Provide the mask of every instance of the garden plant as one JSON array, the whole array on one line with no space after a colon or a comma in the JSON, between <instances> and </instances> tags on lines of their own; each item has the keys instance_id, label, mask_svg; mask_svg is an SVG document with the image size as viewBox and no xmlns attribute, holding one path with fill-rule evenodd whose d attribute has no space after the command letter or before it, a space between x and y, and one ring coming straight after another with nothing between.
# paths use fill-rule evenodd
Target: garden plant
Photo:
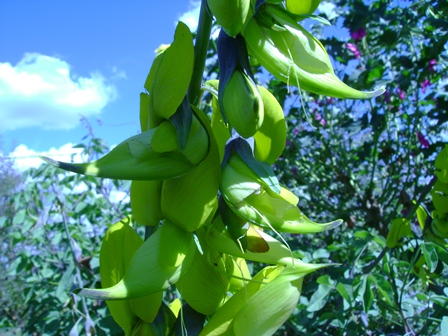
<instances>
[{"instance_id":1,"label":"garden plant","mask_svg":"<svg viewBox=\"0 0 448 336\"><path fill-rule=\"evenodd\" d=\"M106 149L92 134L86 153L91 161L80 164L44 159L49 164L29 174L32 181L45 173L46 197L54 206L45 214L62 217L70 249L59 252L58 261L77 253L77 240L90 241L79 232L73 237L69 227L74 219L106 222L107 232L91 236L99 247L99 267L91 267L89 258L75 257L56 287L61 301L84 308L75 325L48 326L46 331L69 328L76 333L78 323L84 319L87 333L98 332L95 323L107 330L104 319L96 323L86 298L106 303L111 315L126 335L215 335L328 334L429 334L448 330L446 280L448 224L448 147L443 145L442 127L447 120L443 78L435 68L447 59L440 20L446 8L423 2L416 6L388 7L386 1L371 2L370 7L359 1L339 1L340 12L322 5L319 16L314 14L321 1L301 1L202 0L198 30L194 35L184 23L178 22L171 45L159 47L141 93L139 115L141 131L98 158ZM396 33L392 24L385 28L375 16L387 18L399 10L418 22L420 10L433 17L432 37L436 55L412 52L374 58L385 44L367 42L367 25L371 34ZM325 44L338 63L350 54L356 59L351 76L335 69L325 47L317 38L326 25L334 24L344 11L352 42L344 45L331 37ZM108 203L113 215L80 200L66 200L58 185L85 179L84 197ZM111 184L129 192L130 205L112 202L108 189ZM392 49L416 44L397 35L386 48ZM23 256L10 267L15 273L33 268ZM53 180L61 169L82 175L64 175L65 183ZM25 220L26 210L13 215L12 224ZM428 90L433 85L431 97L421 98L422 82ZM72 281L78 284L66 295L66 286ZM45 278L59 275L50 267ZM421 64L404 69L407 60ZM212 37L212 28L220 31L216 40ZM22 192L16 202L26 202ZM63 239L57 233L49 239ZM28 296L36 295L30 287Z\"/></svg>"}]
</instances>

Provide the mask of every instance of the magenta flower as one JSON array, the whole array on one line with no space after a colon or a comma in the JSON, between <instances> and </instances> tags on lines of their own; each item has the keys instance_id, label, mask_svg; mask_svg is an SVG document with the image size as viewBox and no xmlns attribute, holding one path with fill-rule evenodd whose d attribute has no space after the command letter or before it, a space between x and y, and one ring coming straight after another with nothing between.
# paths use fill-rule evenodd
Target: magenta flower
<instances>
[{"instance_id":1,"label":"magenta flower","mask_svg":"<svg viewBox=\"0 0 448 336\"><path fill-rule=\"evenodd\" d=\"M362 27L355 31L351 31L350 34L351 38L356 41L361 39L366 36L366 31L364 27Z\"/></svg>"},{"instance_id":2,"label":"magenta flower","mask_svg":"<svg viewBox=\"0 0 448 336\"><path fill-rule=\"evenodd\" d=\"M326 121L322 116L322 115L316 112L315 115L315 120L320 122L321 125L324 126L328 123Z\"/></svg>"},{"instance_id":3,"label":"magenta flower","mask_svg":"<svg viewBox=\"0 0 448 336\"><path fill-rule=\"evenodd\" d=\"M405 99L405 91L399 88L398 89L398 94L400 99L403 100Z\"/></svg>"},{"instance_id":4,"label":"magenta flower","mask_svg":"<svg viewBox=\"0 0 448 336\"><path fill-rule=\"evenodd\" d=\"M357 59L359 59L361 56L361 54L356 46L357 45L355 45L351 43L346 43L346 48L352 52Z\"/></svg>"},{"instance_id":5,"label":"magenta flower","mask_svg":"<svg viewBox=\"0 0 448 336\"><path fill-rule=\"evenodd\" d=\"M431 85L431 83L429 79L425 79L422 83L421 86L422 84L421 89L424 94L425 92L427 87Z\"/></svg>"},{"instance_id":6,"label":"magenta flower","mask_svg":"<svg viewBox=\"0 0 448 336\"><path fill-rule=\"evenodd\" d=\"M430 143L429 142L421 133L417 131L416 134L418 138L418 140L420 144L423 148L429 148Z\"/></svg>"},{"instance_id":7,"label":"magenta flower","mask_svg":"<svg viewBox=\"0 0 448 336\"><path fill-rule=\"evenodd\" d=\"M436 71L435 70L435 67L433 67L437 64L437 60L435 59L433 59L428 62L429 67L429 71L432 72Z\"/></svg>"}]
</instances>

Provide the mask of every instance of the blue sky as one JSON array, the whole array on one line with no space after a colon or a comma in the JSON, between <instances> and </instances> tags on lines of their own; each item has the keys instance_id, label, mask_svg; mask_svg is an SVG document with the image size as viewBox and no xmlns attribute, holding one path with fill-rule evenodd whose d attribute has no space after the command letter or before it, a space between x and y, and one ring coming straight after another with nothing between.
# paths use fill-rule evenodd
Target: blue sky
<instances>
[{"instance_id":1,"label":"blue sky","mask_svg":"<svg viewBox=\"0 0 448 336\"><path fill-rule=\"evenodd\" d=\"M0 151L20 155L48 151L51 147L58 148L68 143L79 143L86 132L79 122L80 115L87 117L97 136L106 140L110 145L118 143L139 131L138 118L139 95L154 56L154 51L160 44L172 42L176 20L192 21L196 19L194 2L182 0L161 1L143 0L117 1L65 1L55 0L27 1L1 0L0 5ZM62 150L69 150L69 145Z\"/></svg>"}]
</instances>

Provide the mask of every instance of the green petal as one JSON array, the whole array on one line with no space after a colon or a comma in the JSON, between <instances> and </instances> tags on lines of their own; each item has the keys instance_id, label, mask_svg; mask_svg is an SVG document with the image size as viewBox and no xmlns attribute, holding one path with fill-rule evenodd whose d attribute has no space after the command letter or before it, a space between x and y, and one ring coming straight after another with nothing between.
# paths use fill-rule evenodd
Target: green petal
<instances>
[{"instance_id":1,"label":"green petal","mask_svg":"<svg viewBox=\"0 0 448 336\"><path fill-rule=\"evenodd\" d=\"M234 319L234 331L236 335L254 336L263 335L272 335L289 317L297 305L300 295L300 291L297 287L292 286L288 278L280 275L255 293L240 310Z\"/></svg>"},{"instance_id":2,"label":"green petal","mask_svg":"<svg viewBox=\"0 0 448 336\"><path fill-rule=\"evenodd\" d=\"M175 31L174 41L162 55L163 59L154 78L154 83L151 88L150 94L154 110L156 114L165 119L169 119L174 114L184 98L187 92L188 86L190 82L193 70L193 65L194 51L192 39L192 35L188 27L184 23L179 22Z\"/></svg>"},{"instance_id":3,"label":"green petal","mask_svg":"<svg viewBox=\"0 0 448 336\"><path fill-rule=\"evenodd\" d=\"M261 227L268 229L273 227L276 231L297 234L316 233L335 228L341 224L343 220L338 220L327 223L317 223L312 221L304 215L298 207L282 197L274 197L264 190L259 193L250 195L245 199L244 203L237 206L231 207L238 215L255 224Z\"/></svg>"},{"instance_id":4,"label":"green petal","mask_svg":"<svg viewBox=\"0 0 448 336\"><path fill-rule=\"evenodd\" d=\"M163 290L175 283L184 272L188 269L189 261L185 257L189 252L193 251L194 243L192 234L185 231L165 220L161 227L148 239L142 245L136 252L133 257L124 278L114 286L102 289L93 289L85 288L75 291L77 294L94 299L107 300L129 299L149 295Z\"/></svg>"},{"instance_id":5,"label":"green petal","mask_svg":"<svg viewBox=\"0 0 448 336\"><path fill-rule=\"evenodd\" d=\"M207 315L213 314L224 302L227 296L227 291L229 282L229 278L224 274L218 270L216 266L210 263L206 258L205 254L201 254L196 247L193 253L193 259L190 266L184 275L177 281L176 286L182 297L192 308L202 314ZM219 261L214 261L215 265Z\"/></svg>"},{"instance_id":6,"label":"green petal","mask_svg":"<svg viewBox=\"0 0 448 336\"><path fill-rule=\"evenodd\" d=\"M221 25L227 34L228 35L233 37L237 35L241 30L243 26L249 11L250 5L250 0L207 0L207 3L211 12L215 17L219 25Z\"/></svg>"},{"instance_id":7,"label":"green petal","mask_svg":"<svg viewBox=\"0 0 448 336\"><path fill-rule=\"evenodd\" d=\"M268 244L269 248L267 252L257 253L251 252L249 251L243 252L226 231L225 226L220 216L217 216L213 223L208 230L206 238L206 241L209 247L218 251L248 260L269 264L282 265L290 267L298 274L305 274L310 273L318 269L328 266L328 264L308 264L301 261L300 259L292 257L292 252L282 243L264 232L260 230L257 230L262 239Z\"/></svg>"},{"instance_id":8,"label":"green petal","mask_svg":"<svg viewBox=\"0 0 448 336\"><path fill-rule=\"evenodd\" d=\"M219 152L207 117L200 110L196 110L196 114L200 120L202 127L204 127L209 140L209 148L207 157L189 172L183 176L176 178L163 181L161 204L161 209L164 217L169 219L173 223L186 230L192 232L204 224L209 217L217 208L217 196L221 174L221 165L219 157Z\"/></svg>"},{"instance_id":9,"label":"green petal","mask_svg":"<svg viewBox=\"0 0 448 336\"><path fill-rule=\"evenodd\" d=\"M156 180L154 181L132 181L130 191L130 200L133 217L138 224L148 226L157 226L163 218L161 210L161 200L162 180Z\"/></svg>"},{"instance_id":10,"label":"green petal","mask_svg":"<svg viewBox=\"0 0 448 336\"><path fill-rule=\"evenodd\" d=\"M282 153L285 147L286 139L286 123L282 107L280 105L275 97L266 89L259 86L258 88L262 97L264 108L264 116L263 123L255 134L254 137L255 142L254 155L257 160L266 162L270 164L274 164Z\"/></svg>"},{"instance_id":11,"label":"green petal","mask_svg":"<svg viewBox=\"0 0 448 336\"><path fill-rule=\"evenodd\" d=\"M237 314L257 291L263 286L263 283L267 283L281 272L282 268L272 267L266 267L254 277L252 282L249 282L237 292L213 315L199 335L202 336L235 335L233 331L233 319Z\"/></svg>"},{"instance_id":12,"label":"green petal","mask_svg":"<svg viewBox=\"0 0 448 336\"><path fill-rule=\"evenodd\" d=\"M103 240L100 252L100 268L101 282L103 287L112 287L121 281L129 268L133 256L143 243L143 241L129 225L130 219L127 218L110 226ZM136 322L136 316L146 322L152 322L156 315L162 301L163 292L160 292L134 299L119 301L106 301L112 315L117 322L125 331L130 329Z\"/></svg>"}]
</instances>

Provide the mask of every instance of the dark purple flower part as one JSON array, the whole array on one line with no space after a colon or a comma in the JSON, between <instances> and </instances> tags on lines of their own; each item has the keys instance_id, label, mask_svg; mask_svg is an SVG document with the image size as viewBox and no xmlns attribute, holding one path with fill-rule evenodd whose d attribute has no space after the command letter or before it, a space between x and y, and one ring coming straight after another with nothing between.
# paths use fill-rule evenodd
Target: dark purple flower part
<instances>
[{"instance_id":1,"label":"dark purple flower part","mask_svg":"<svg viewBox=\"0 0 448 336\"><path fill-rule=\"evenodd\" d=\"M423 148L429 148L430 143L428 141L421 133L417 131L416 134L418 138L419 143L420 143Z\"/></svg>"},{"instance_id":2,"label":"dark purple flower part","mask_svg":"<svg viewBox=\"0 0 448 336\"><path fill-rule=\"evenodd\" d=\"M425 79L422 83L421 89L424 94L425 92L427 87L431 85L431 83L429 79Z\"/></svg>"},{"instance_id":3,"label":"dark purple flower part","mask_svg":"<svg viewBox=\"0 0 448 336\"><path fill-rule=\"evenodd\" d=\"M296 167L292 167L291 170L292 173L295 177L297 174L297 168Z\"/></svg>"},{"instance_id":4,"label":"dark purple flower part","mask_svg":"<svg viewBox=\"0 0 448 336\"><path fill-rule=\"evenodd\" d=\"M297 135L299 131L298 127L295 127L293 131L293 135L296 136Z\"/></svg>"},{"instance_id":5,"label":"dark purple flower part","mask_svg":"<svg viewBox=\"0 0 448 336\"><path fill-rule=\"evenodd\" d=\"M433 59L428 62L429 70L430 72L434 72L435 71L435 67L433 67L437 64L437 60L435 59Z\"/></svg>"},{"instance_id":6,"label":"dark purple flower part","mask_svg":"<svg viewBox=\"0 0 448 336\"><path fill-rule=\"evenodd\" d=\"M351 38L356 41L361 39L366 36L366 31L364 27L362 27L355 31L351 31L350 34Z\"/></svg>"},{"instance_id":7,"label":"dark purple flower part","mask_svg":"<svg viewBox=\"0 0 448 336\"><path fill-rule=\"evenodd\" d=\"M361 56L361 54L357 48L356 45L355 45L351 43L346 43L346 48L352 52L357 59L359 59Z\"/></svg>"},{"instance_id":8,"label":"dark purple flower part","mask_svg":"<svg viewBox=\"0 0 448 336\"><path fill-rule=\"evenodd\" d=\"M383 96L386 102L386 103L390 103L391 101L390 97L391 95L389 91L387 90L386 90Z\"/></svg>"}]
</instances>

